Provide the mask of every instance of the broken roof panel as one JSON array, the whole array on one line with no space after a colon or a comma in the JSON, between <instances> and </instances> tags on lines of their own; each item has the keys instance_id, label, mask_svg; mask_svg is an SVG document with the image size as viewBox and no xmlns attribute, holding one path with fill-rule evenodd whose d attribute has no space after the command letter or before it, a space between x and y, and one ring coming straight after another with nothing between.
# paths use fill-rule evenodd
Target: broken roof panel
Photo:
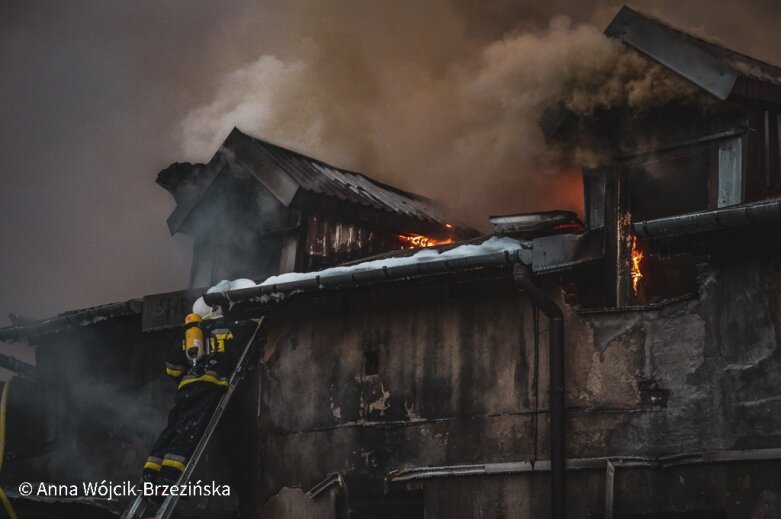
<instances>
[{"instance_id":1,"label":"broken roof panel","mask_svg":"<svg viewBox=\"0 0 781 519\"><path fill-rule=\"evenodd\" d=\"M746 79L781 86L781 68L763 62L732 50L694 36L624 6L606 29L605 34L621 41L643 54L665 66L720 99L726 99L737 90L746 95L747 91L741 80Z\"/></svg>"}]
</instances>

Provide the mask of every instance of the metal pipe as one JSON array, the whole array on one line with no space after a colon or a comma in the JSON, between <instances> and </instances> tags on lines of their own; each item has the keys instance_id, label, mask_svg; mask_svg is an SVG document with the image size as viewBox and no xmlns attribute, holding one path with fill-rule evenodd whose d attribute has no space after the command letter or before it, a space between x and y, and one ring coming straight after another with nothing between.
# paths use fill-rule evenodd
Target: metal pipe
<instances>
[{"instance_id":1,"label":"metal pipe","mask_svg":"<svg viewBox=\"0 0 781 519\"><path fill-rule=\"evenodd\" d=\"M317 497L326 490L332 486L338 486L343 493L347 495L347 485L341 473L337 472L329 473L325 478L310 489L306 494L308 498L313 499Z\"/></svg>"},{"instance_id":2,"label":"metal pipe","mask_svg":"<svg viewBox=\"0 0 781 519\"><path fill-rule=\"evenodd\" d=\"M385 492L389 493L391 484L418 480L441 478L493 475L551 472L551 464L549 460L540 460L533 463L527 461L483 464L477 465L465 465L409 468L392 471L385 477ZM617 466L630 468L661 466L654 458L627 456L625 457L610 457L571 459L566 461L566 470L587 470L604 469L606 461L611 461Z\"/></svg>"},{"instance_id":3,"label":"metal pipe","mask_svg":"<svg viewBox=\"0 0 781 519\"><path fill-rule=\"evenodd\" d=\"M745 205L704 211L637 222L632 227L634 232L639 238L646 239L666 238L702 232L712 231L770 222L781 220L781 200L775 199Z\"/></svg>"},{"instance_id":4,"label":"metal pipe","mask_svg":"<svg viewBox=\"0 0 781 519\"><path fill-rule=\"evenodd\" d=\"M327 475L325 479L320 482L310 489L305 495L310 499L315 499L328 489L334 486L336 486L341 494L342 506L339 507L340 511L337 515L340 517L349 518L350 514L349 495L347 484L341 473L337 472L334 472Z\"/></svg>"},{"instance_id":5,"label":"metal pipe","mask_svg":"<svg viewBox=\"0 0 781 519\"><path fill-rule=\"evenodd\" d=\"M527 295L531 300L549 319L549 382L550 416L551 488L551 519L566 519L566 472L565 449L565 412L564 403L565 389L564 324L563 313L556 303L533 282L530 268L521 263L516 263L513 267L513 280L516 287Z\"/></svg>"},{"instance_id":6,"label":"metal pipe","mask_svg":"<svg viewBox=\"0 0 781 519\"><path fill-rule=\"evenodd\" d=\"M620 456L569 459L565 462L567 471L580 470L604 470L606 461L610 461L616 468L642 468L665 469L683 466L752 461L775 461L781 459L781 448L770 448L736 451L697 452L658 457ZM551 463L547 460L540 460L533 464L529 461L464 465L407 468L392 471L385 477L385 490L389 493L391 484L439 478L464 477L509 474L538 473L551 471Z\"/></svg>"}]
</instances>

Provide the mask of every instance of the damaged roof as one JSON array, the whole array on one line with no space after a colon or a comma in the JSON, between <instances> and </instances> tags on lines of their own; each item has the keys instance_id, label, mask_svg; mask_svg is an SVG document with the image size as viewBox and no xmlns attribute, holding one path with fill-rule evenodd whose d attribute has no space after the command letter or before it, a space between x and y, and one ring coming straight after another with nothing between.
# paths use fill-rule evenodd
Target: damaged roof
<instances>
[{"instance_id":1,"label":"damaged roof","mask_svg":"<svg viewBox=\"0 0 781 519\"><path fill-rule=\"evenodd\" d=\"M285 206L295 205L302 192L388 213L439 226L444 225L448 220L433 201L425 197L384 184L359 173L336 167L297 152L245 134L238 129L234 129L208 164L177 163L164 170L158 175L157 182L173 194L178 204L168 221L171 234L177 232L217 177L224 171L233 168L242 168L255 178Z\"/></svg>"},{"instance_id":2,"label":"damaged roof","mask_svg":"<svg viewBox=\"0 0 781 519\"><path fill-rule=\"evenodd\" d=\"M0 342L33 341L37 338L56 334L66 330L87 327L109 320L129 316L140 316L142 332L148 332L181 327L185 316L190 312L193 303L206 289L197 288L170 292L153 294L120 302L64 312L47 319L12 319L13 325L0 328Z\"/></svg>"},{"instance_id":3,"label":"damaged roof","mask_svg":"<svg viewBox=\"0 0 781 519\"><path fill-rule=\"evenodd\" d=\"M61 313L49 319L35 320L0 328L0 342L25 340L30 337L54 333L69 327L79 327L88 326L111 318L129 315L136 315L141 313L143 308L143 299L132 299L125 302L113 303Z\"/></svg>"},{"instance_id":4,"label":"damaged roof","mask_svg":"<svg viewBox=\"0 0 781 519\"><path fill-rule=\"evenodd\" d=\"M781 84L781 68L772 65L695 36L624 6L605 30L606 35L619 40L641 53L663 65L720 99L725 100L732 94L759 98L767 101L781 102Z\"/></svg>"}]
</instances>

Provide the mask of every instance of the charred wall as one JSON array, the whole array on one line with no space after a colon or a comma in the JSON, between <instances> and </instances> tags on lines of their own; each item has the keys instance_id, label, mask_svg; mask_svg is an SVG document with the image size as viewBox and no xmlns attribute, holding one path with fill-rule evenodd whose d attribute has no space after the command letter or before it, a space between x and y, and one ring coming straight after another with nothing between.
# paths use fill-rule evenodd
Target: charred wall
<instances>
[{"instance_id":1,"label":"charred wall","mask_svg":"<svg viewBox=\"0 0 781 519\"><path fill-rule=\"evenodd\" d=\"M242 420L257 423L256 433L244 432L253 457L244 465L255 474L245 484L255 491L243 494L242 510L255 512L283 487L309 488L331 471L345 473L354 503L382 502L383 480L391 470L410 467L493 463L533 459L548 459L546 326L541 320L537 356L535 352L534 314L527 300L513 291L509 279L459 285L453 282L351 294L339 300L277 309L270 318L262 367L243 388ZM776 447L781 443L779 342L781 275L778 257L729 257L713 259L698 279L699 298L650 311L581 315L566 306L568 458L635 455L652 458L673 454ZM617 470L615 509L624 513L690 511L726 512L729 517L765 517L763 510L780 513L781 483L771 476L777 462L754 461L741 463ZM393 492L421 490L426 517L544 517L547 504L547 478L543 473L431 480L392 487ZM604 506L605 475L603 470L573 473L569 499L572 517L598 517ZM558 288L549 289L561 301Z\"/></svg>"}]
</instances>

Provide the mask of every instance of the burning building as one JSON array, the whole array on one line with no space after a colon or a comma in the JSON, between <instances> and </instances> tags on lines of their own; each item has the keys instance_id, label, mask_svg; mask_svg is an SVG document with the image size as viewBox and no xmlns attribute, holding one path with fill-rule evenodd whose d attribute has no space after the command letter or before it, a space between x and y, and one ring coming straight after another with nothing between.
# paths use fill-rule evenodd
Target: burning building
<instances>
[{"instance_id":1,"label":"burning building","mask_svg":"<svg viewBox=\"0 0 781 519\"><path fill-rule=\"evenodd\" d=\"M252 138L235 128L208 164L174 164L159 174L157 181L174 196L178 205L167 221L171 234L183 233L195 236L190 287L210 286L221 280L242 277L261 279L280 273L313 270L420 243L450 242L474 236L477 231L447 223L440 210L423 197L382 184L360 174L340 169L264 141Z\"/></svg>"},{"instance_id":2,"label":"burning building","mask_svg":"<svg viewBox=\"0 0 781 519\"><path fill-rule=\"evenodd\" d=\"M134 479L173 392L159 380L165 347L180 336L182 319L204 287L223 278L252 277L259 285L207 294L207 302L222 305L233 320L267 315L259 356L221 425L230 447L212 452L201 470L233 484L234 500L186 503L191 513L211 516L239 512L241 517L395 517L766 518L781 516L781 408L781 255L780 69L697 38L624 7L605 32L694 86L705 103L669 103L638 114L617 107L582 116L560 112L546 128L551 142L595 142L609 151L583 167L584 216L562 211L492 217L493 234L482 236L446 220L429 201L234 131L208 164L174 164L157 179L178 201L168 228L195 236L190 289L75 312L0 330L0 338L37 344L37 367L10 365L20 375L6 386L8 434L1 484L17 506L32 510L50 505L13 494L19 480ZM124 402L126 415L95 420L102 409L96 390ZM89 370L76 360L90 358Z\"/></svg>"}]
</instances>

